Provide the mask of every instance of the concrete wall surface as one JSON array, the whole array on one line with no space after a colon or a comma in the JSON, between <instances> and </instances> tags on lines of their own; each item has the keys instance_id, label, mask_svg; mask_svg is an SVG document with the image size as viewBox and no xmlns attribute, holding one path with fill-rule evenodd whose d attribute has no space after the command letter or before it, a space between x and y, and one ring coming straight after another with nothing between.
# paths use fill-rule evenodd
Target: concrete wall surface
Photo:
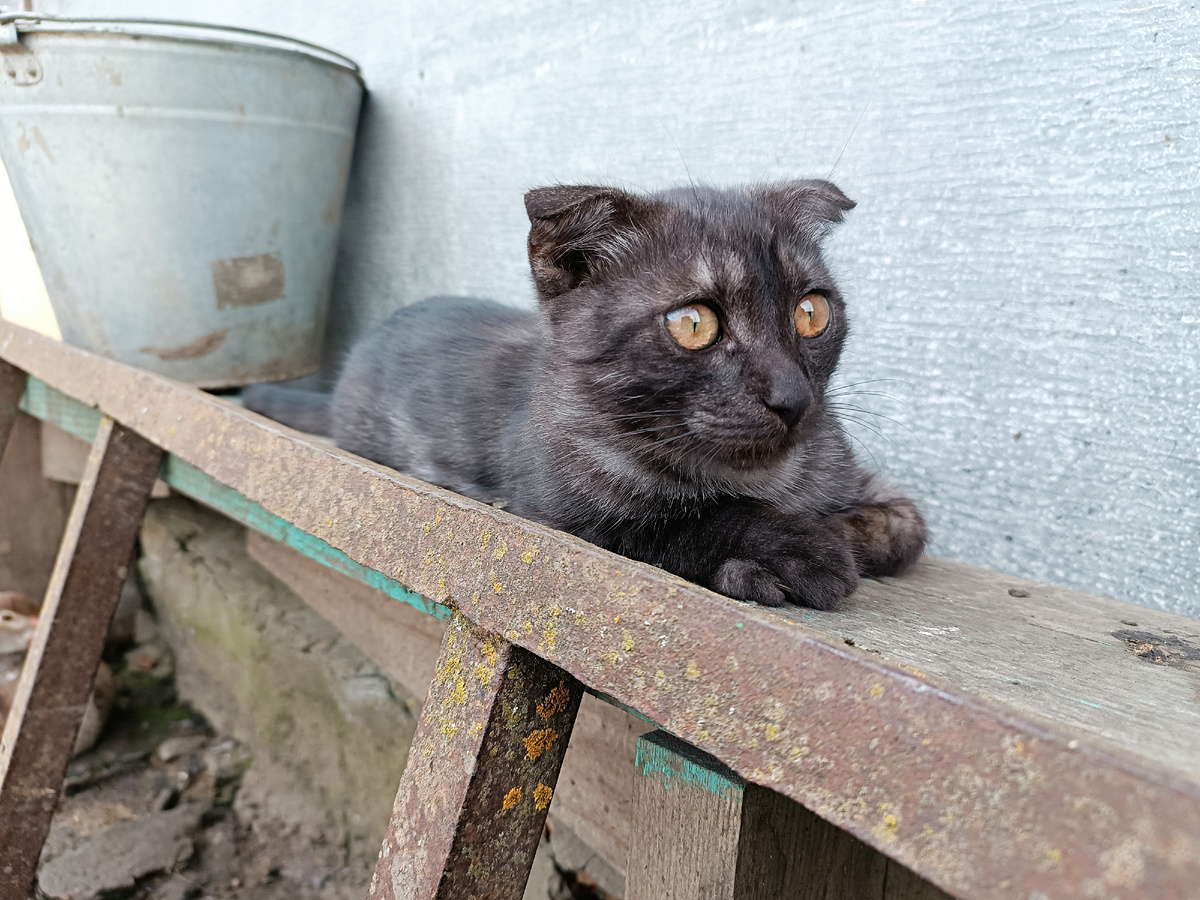
<instances>
[{"instance_id":1,"label":"concrete wall surface","mask_svg":"<svg viewBox=\"0 0 1200 900\"><path fill-rule=\"evenodd\" d=\"M728 2L368 0L353 3L304 0L36 0L41 11L186 17L273 30L330 46L359 61L370 89L344 221L330 347L331 359L393 308L432 293L470 293L530 304L522 191L545 182L598 181L647 190L687 180L727 183L830 174L860 204L828 245L854 318L855 336L843 363L843 383L858 386L863 456L920 497L932 521L935 553L1024 576L1200 617L1200 7L1170 2L1000 0L825 3L803 0Z\"/></svg>"}]
</instances>

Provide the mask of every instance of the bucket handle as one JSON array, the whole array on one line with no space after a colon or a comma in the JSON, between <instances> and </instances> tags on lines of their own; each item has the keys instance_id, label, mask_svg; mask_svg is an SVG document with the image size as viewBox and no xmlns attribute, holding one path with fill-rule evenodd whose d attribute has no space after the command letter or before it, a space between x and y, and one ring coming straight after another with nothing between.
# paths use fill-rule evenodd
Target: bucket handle
<instances>
[{"instance_id":1,"label":"bucket handle","mask_svg":"<svg viewBox=\"0 0 1200 900\"><path fill-rule=\"evenodd\" d=\"M70 17L39 13L17 11L0 13L0 44L17 42L19 23L34 24L45 23L101 26L118 25L143 25L191 29L253 37L278 45L298 47L325 57L349 69L361 80L361 72L357 63L336 51L303 40L236 26L217 25L179 20L140 18L90 18Z\"/></svg>"}]
</instances>

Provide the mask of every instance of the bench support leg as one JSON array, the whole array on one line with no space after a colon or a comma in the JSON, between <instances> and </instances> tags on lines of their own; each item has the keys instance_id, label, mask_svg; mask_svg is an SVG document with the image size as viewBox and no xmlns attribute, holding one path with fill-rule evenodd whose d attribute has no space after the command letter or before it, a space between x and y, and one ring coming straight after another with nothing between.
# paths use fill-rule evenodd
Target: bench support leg
<instances>
[{"instance_id":1,"label":"bench support leg","mask_svg":"<svg viewBox=\"0 0 1200 900\"><path fill-rule=\"evenodd\" d=\"M32 644L28 651L15 698L0 740L0 900L24 900L28 897L40 854L58 800L63 779L89 697L104 645L163 451L106 417L101 422L64 534Z\"/></svg>"},{"instance_id":2,"label":"bench support leg","mask_svg":"<svg viewBox=\"0 0 1200 900\"><path fill-rule=\"evenodd\" d=\"M25 372L0 359L0 458L1 460L18 413L18 405L25 388L27 377Z\"/></svg>"},{"instance_id":3,"label":"bench support leg","mask_svg":"<svg viewBox=\"0 0 1200 900\"><path fill-rule=\"evenodd\" d=\"M561 670L522 649L483 632L456 613L448 625L437 666L409 754L368 897L373 900L521 900L581 698L581 686Z\"/></svg>"},{"instance_id":4,"label":"bench support leg","mask_svg":"<svg viewBox=\"0 0 1200 900\"><path fill-rule=\"evenodd\" d=\"M746 782L716 760L660 730L638 740L633 823L625 900L835 900L949 900L948 896L846 832L836 828L781 794Z\"/></svg>"}]
</instances>

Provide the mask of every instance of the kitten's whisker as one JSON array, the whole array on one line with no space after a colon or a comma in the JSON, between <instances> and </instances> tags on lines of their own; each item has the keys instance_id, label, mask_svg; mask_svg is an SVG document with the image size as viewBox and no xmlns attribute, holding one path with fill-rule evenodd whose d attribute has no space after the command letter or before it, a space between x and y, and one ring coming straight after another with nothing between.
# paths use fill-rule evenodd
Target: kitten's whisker
<instances>
[{"instance_id":1,"label":"kitten's whisker","mask_svg":"<svg viewBox=\"0 0 1200 900\"><path fill-rule=\"evenodd\" d=\"M878 462L871 450L862 440L848 431L846 431L847 436L856 442L871 459L873 465L877 472L880 470Z\"/></svg>"}]
</instances>

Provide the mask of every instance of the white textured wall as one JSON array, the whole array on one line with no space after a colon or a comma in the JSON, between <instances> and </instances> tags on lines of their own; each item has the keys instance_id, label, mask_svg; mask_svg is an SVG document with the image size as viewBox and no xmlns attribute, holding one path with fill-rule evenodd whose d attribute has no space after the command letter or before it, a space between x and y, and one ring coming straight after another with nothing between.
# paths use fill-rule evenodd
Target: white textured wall
<instances>
[{"instance_id":1,"label":"white textured wall","mask_svg":"<svg viewBox=\"0 0 1200 900\"><path fill-rule=\"evenodd\" d=\"M529 304L521 193L537 183L593 179L646 189L691 178L719 183L827 174L849 139L832 175L860 205L830 246L857 325L844 376L892 396L861 396L862 406L891 417L858 434L880 465L923 500L935 530L934 552L1006 571L1200 617L1200 11L1193 4L1014 0L831 3L802 0L743 2L364 0L357 2L193 0L38 0L38 9L192 17L269 29L325 44L357 58L372 89L345 223L332 346L336 351L394 307L433 292L473 293Z\"/></svg>"}]
</instances>

